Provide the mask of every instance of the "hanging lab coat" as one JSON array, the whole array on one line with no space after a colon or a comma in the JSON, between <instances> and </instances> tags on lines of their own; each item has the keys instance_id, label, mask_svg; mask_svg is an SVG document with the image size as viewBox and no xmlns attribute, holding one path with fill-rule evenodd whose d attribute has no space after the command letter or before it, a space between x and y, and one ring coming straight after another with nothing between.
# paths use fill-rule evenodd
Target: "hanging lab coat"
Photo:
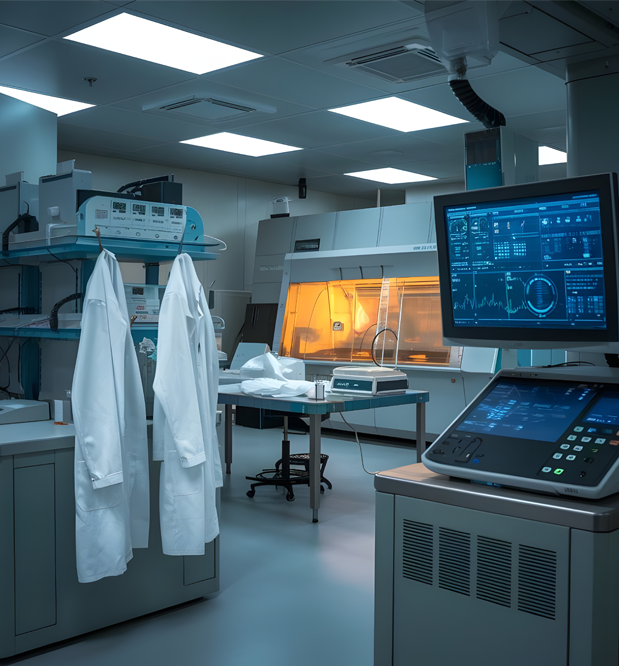
<instances>
[{"instance_id":1,"label":"hanging lab coat","mask_svg":"<svg viewBox=\"0 0 619 666\"><path fill-rule=\"evenodd\" d=\"M153 458L162 461L160 485L160 518L163 553L169 555L203 555L206 545L220 533L216 505L216 488L224 485L216 429L216 415L219 365L214 330L202 287L197 277L192 261L188 255L182 253L174 262L160 310L156 371L153 386L155 395L153 422Z\"/></svg>"},{"instance_id":2,"label":"hanging lab coat","mask_svg":"<svg viewBox=\"0 0 619 666\"><path fill-rule=\"evenodd\" d=\"M123 284L117 260L113 254L105 250L98 257L84 297L80 340L72 387L72 405L76 432L75 453L76 551L78 580L84 583L123 574L132 555L132 548L147 548L149 532L149 500L148 453L145 403L136 355L132 340Z\"/></svg>"}]
</instances>

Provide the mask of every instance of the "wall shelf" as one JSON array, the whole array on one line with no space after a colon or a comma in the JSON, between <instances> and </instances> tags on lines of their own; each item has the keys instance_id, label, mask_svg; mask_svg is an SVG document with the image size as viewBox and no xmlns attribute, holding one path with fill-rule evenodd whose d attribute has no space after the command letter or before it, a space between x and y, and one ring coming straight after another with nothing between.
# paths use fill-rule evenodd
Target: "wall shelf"
<instances>
[{"instance_id":1,"label":"wall shelf","mask_svg":"<svg viewBox=\"0 0 619 666\"><path fill-rule=\"evenodd\" d=\"M0 337L10 337L61 340L78 340L81 334L81 328L60 328L56 331L46 328L24 327L6 327L0 326ZM132 335L134 342L140 342L144 336L156 340L158 336L158 330L157 326L147 325L134 325L131 330Z\"/></svg>"},{"instance_id":2,"label":"wall shelf","mask_svg":"<svg viewBox=\"0 0 619 666\"><path fill-rule=\"evenodd\" d=\"M4 265L17 265L27 263L39 262L46 257L53 261L52 252L58 259L67 260L95 260L99 253L97 237L81 237L73 237L65 242L57 242L50 245L12 249L0 255ZM130 239L121 239L110 237L102 237L102 243L104 248L115 254L119 261L147 263L173 261L178 253L178 243L151 241L142 241ZM184 243L182 251L187 254L194 260L215 260L218 256L218 250L223 249L224 245L216 239L205 236L205 244L189 243Z\"/></svg>"}]
</instances>

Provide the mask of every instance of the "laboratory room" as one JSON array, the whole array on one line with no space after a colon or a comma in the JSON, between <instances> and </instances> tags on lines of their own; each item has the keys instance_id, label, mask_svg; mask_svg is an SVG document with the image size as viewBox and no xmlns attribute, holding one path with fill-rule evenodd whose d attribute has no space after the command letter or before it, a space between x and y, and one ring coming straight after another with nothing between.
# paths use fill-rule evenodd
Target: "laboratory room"
<instances>
[{"instance_id":1,"label":"laboratory room","mask_svg":"<svg viewBox=\"0 0 619 666\"><path fill-rule=\"evenodd\" d=\"M70 0L1 0L0 16L0 666L170 666L418 666L618 666L619 658L619 344L619 6L612 0Z\"/></svg>"}]
</instances>

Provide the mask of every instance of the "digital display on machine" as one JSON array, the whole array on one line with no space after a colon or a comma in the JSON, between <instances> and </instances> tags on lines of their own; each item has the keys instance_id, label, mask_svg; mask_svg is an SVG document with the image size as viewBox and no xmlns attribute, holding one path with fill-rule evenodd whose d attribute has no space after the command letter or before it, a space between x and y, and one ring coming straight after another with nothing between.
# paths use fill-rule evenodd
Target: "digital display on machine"
<instances>
[{"instance_id":1,"label":"digital display on machine","mask_svg":"<svg viewBox=\"0 0 619 666\"><path fill-rule=\"evenodd\" d=\"M589 385L567 382L556 383L548 382L539 382L528 384L518 382L500 381L493 388L458 426L456 430L479 434L487 434L522 439L553 442L557 440L575 418L594 398L598 391ZM610 408L602 407L599 414L608 414ZM597 415L597 406L606 401L605 396L594 406ZM615 411L619 403L615 402Z\"/></svg>"},{"instance_id":2,"label":"digital display on machine","mask_svg":"<svg viewBox=\"0 0 619 666\"><path fill-rule=\"evenodd\" d=\"M446 207L444 211L448 250L454 327L513 327L545 329L606 330L608 326L605 293L604 264L599 190L588 190L557 195L521 198Z\"/></svg>"},{"instance_id":3,"label":"digital display on machine","mask_svg":"<svg viewBox=\"0 0 619 666\"><path fill-rule=\"evenodd\" d=\"M619 425L619 392L606 392L593 406L589 412L585 416L583 420L588 423L604 425Z\"/></svg>"}]
</instances>

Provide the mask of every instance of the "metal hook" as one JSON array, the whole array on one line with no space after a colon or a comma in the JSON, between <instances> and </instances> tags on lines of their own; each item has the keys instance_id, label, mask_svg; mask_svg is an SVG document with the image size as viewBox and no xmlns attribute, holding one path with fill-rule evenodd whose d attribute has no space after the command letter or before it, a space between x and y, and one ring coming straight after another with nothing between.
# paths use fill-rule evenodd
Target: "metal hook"
<instances>
[{"instance_id":1,"label":"metal hook","mask_svg":"<svg viewBox=\"0 0 619 666\"><path fill-rule=\"evenodd\" d=\"M100 253L103 252L103 248L101 240L101 234L100 230L98 226L96 226L93 230L98 239L99 249Z\"/></svg>"},{"instance_id":2,"label":"metal hook","mask_svg":"<svg viewBox=\"0 0 619 666\"><path fill-rule=\"evenodd\" d=\"M182 233L177 253L177 258L182 252L185 232L188 221L186 221L185 226Z\"/></svg>"}]
</instances>

